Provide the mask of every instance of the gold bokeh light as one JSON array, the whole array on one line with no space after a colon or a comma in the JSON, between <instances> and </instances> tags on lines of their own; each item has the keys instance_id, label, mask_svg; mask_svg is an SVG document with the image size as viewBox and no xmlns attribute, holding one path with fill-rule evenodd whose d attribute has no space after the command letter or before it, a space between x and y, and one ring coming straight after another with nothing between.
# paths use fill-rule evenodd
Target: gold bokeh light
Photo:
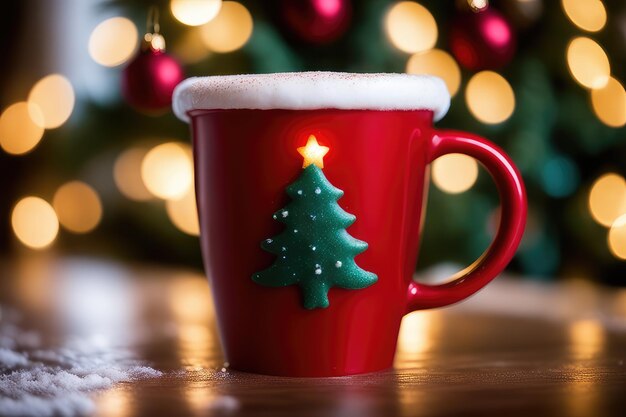
<instances>
[{"instance_id":1,"label":"gold bokeh light","mask_svg":"<svg viewBox=\"0 0 626 417\"><path fill-rule=\"evenodd\" d=\"M419 312L413 312L404 316L401 323L398 339L398 353L396 360L403 364L411 363L420 358L426 353L435 347L441 327L441 321L440 312L436 311L423 311Z\"/></svg>"},{"instance_id":2,"label":"gold bokeh light","mask_svg":"<svg viewBox=\"0 0 626 417\"><path fill-rule=\"evenodd\" d=\"M606 338L605 331L602 325L599 321L592 319L575 320L568 326L570 342L571 353L578 358L584 359L588 359L594 356L601 354L605 346Z\"/></svg>"},{"instance_id":3,"label":"gold bokeh light","mask_svg":"<svg viewBox=\"0 0 626 417\"><path fill-rule=\"evenodd\" d=\"M483 71L474 75L470 80L467 86L465 94L465 99L470 111L479 121L489 124L497 124L505 121L513 114L515 107L515 95L512 88L506 79L494 72L490 71Z\"/></svg>"},{"instance_id":4,"label":"gold bokeh light","mask_svg":"<svg viewBox=\"0 0 626 417\"><path fill-rule=\"evenodd\" d=\"M58 189L53 198L53 208L54 208L60 223L66 229L75 233L86 233L94 229L100 222L102 215L102 206L101 201L96 191L88 185L79 181L72 181L65 184Z\"/></svg>"},{"instance_id":5,"label":"gold bokeh light","mask_svg":"<svg viewBox=\"0 0 626 417\"><path fill-rule=\"evenodd\" d=\"M252 34L253 30L253 20L251 15L247 8L238 2L230 1L224 1L218 15L212 20L201 27L201 36L204 43L209 50L220 53L225 53L234 51L244 46Z\"/></svg>"},{"instance_id":6,"label":"gold bokeh light","mask_svg":"<svg viewBox=\"0 0 626 417\"><path fill-rule=\"evenodd\" d=\"M411 56L407 63L406 72L410 74L426 74L438 76L444 80L451 96L454 96L458 91L461 80L461 72L457 63L453 57L445 51L438 49L432 49L427 51L415 54Z\"/></svg>"},{"instance_id":7,"label":"gold bokeh light","mask_svg":"<svg viewBox=\"0 0 626 417\"><path fill-rule=\"evenodd\" d=\"M473 11L481 11L485 9L489 6L489 4L488 0L467 0L467 2Z\"/></svg>"},{"instance_id":8,"label":"gold bokeh light","mask_svg":"<svg viewBox=\"0 0 626 417\"><path fill-rule=\"evenodd\" d=\"M166 200L166 211L169 218L176 228L187 234L194 236L198 236L200 231L199 226L194 188L192 185L182 198L174 200Z\"/></svg>"},{"instance_id":9,"label":"gold bokeh light","mask_svg":"<svg viewBox=\"0 0 626 417\"><path fill-rule=\"evenodd\" d=\"M138 31L134 23L125 17L112 17L102 22L94 28L89 38L88 47L89 53L93 60L104 66L112 67L120 65L127 61L134 53L138 45Z\"/></svg>"},{"instance_id":10,"label":"gold bokeh light","mask_svg":"<svg viewBox=\"0 0 626 417\"><path fill-rule=\"evenodd\" d=\"M55 211L49 203L38 197L30 196L22 199L16 204L12 212L11 218L11 222L13 230L18 239L26 246L35 249L42 249L48 247L55 239L59 230L59 223Z\"/></svg>"},{"instance_id":11,"label":"gold bokeh light","mask_svg":"<svg viewBox=\"0 0 626 417\"><path fill-rule=\"evenodd\" d=\"M216 17L219 12L222 5L222 0L170 0L170 9L174 17L180 22L189 26L198 26L206 23Z\"/></svg>"},{"instance_id":12,"label":"gold bokeh light","mask_svg":"<svg viewBox=\"0 0 626 417\"><path fill-rule=\"evenodd\" d=\"M435 20L431 13L425 7L418 3L411 1L402 1L394 4L387 12L384 23L386 33L390 41L395 47L404 52L411 53L415 53L427 50L433 47L437 41L438 33L437 25Z\"/></svg>"},{"instance_id":13,"label":"gold bokeh light","mask_svg":"<svg viewBox=\"0 0 626 417\"><path fill-rule=\"evenodd\" d=\"M143 183L141 168L143 160L150 148L136 147L127 150L120 154L116 160L113 169L113 178L120 192L129 199L137 201L146 201L152 199L153 196Z\"/></svg>"},{"instance_id":14,"label":"gold bokeh light","mask_svg":"<svg viewBox=\"0 0 626 417\"><path fill-rule=\"evenodd\" d=\"M617 218L626 212L626 182L622 176L615 173L607 173L598 178L593 184L589 193L588 206L593 219L600 224L606 227L610 227Z\"/></svg>"},{"instance_id":15,"label":"gold bokeh light","mask_svg":"<svg viewBox=\"0 0 626 417\"><path fill-rule=\"evenodd\" d=\"M193 272L177 272L167 284L167 305L176 319L177 323L186 324L203 324L207 326L213 324L214 310L209 284L204 276Z\"/></svg>"},{"instance_id":16,"label":"gold bokeh light","mask_svg":"<svg viewBox=\"0 0 626 417\"><path fill-rule=\"evenodd\" d=\"M605 52L600 45L591 39L586 37L577 37L570 42L567 48L566 57L569 70L575 80L584 87L596 89L605 87L609 80L611 71L609 60Z\"/></svg>"},{"instance_id":17,"label":"gold bokeh light","mask_svg":"<svg viewBox=\"0 0 626 417\"><path fill-rule=\"evenodd\" d=\"M122 385L106 390L97 396L94 400L97 407L99 417L133 417L133 411L134 397L132 392Z\"/></svg>"},{"instance_id":18,"label":"gold bokeh light","mask_svg":"<svg viewBox=\"0 0 626 417\"><path fill-rule=\"evenodd\" d=\"M607 239L609 248L612 254L619 259L626 260L626 213L616 219L611 226L610 230L609 230Z\"/></svg>"},{"instance_id":19,"label":"gold bokeh light","mask_svg":"<svg viewBox=\"0 0 626 417\"><path fill-rule=\"evenodd\" d=\"M621 127L626 125L626 93L622 84L612 76L605 87L591 90L591 101L594 112L600 121L610 127Z\"/></svg>"},{"instance_id":20,"label":"gold bokeh light","mask_svg":"<svg viewBox=\"0 0 626 417\"><path fill-rule=\"evenodd\" d=\"M560 0L564 11L568 18L577 26L585 31L596 32L600 30L605 26L607 19L607 14L603 3L599 0Z\"/></svg>"},{"instance_id":21,"label":"gold bokeh light","mask_svg":"<svg viewBox=\"0 0 626 417\"><path fill-rule=\"evenodd\" d=\"M164 199L179 199L187 192L192 185L193 173L193 167L190 147L186 144L175 142L170 142L159 145L153 148L147 153L143 159L141 167L141 176L146 187L154 196Z\"/></svg>"},{"instance_id":22,"label":"gold bokeh light","mask_svg":"<svg viewBox=\"0 0 626 417\"><path fill-rule=\"evenodd\" d=\"M52 74L43 78L36 83L31 90L28 99L29 104L33 104L36 106L30 106L30 109L39 109L43 120L42 128L51 129L61 126L70 116L74 108L75 98L73 87L69 80L60 74ZM31 115L34 121L39 117L36 115Z\"/></svg>"},{"instance_id":23,"label":"gold bokeh light","mask_svg":"<svg viewBox=\"0 0 626 417\"><path fill-rule=\"evenodd\" d=\"M43 136L44 130L42 126L44 125L44 119L40 110L36 104L24 102L18 102L5 109L0 116L0 146L8 153L15 155L25 154L35 148Z\"/></svg>"},{"instance_id":24,"label":"gold bokeh light","mask_svg":"<svg viewBox=\"0 0 626 417\"><path fill-rule=\"evenodd\" d=\"M201 28L190 28L183 33L173 45L171 49L174 56L179 59L182 63L189 64L197 63L205 59L212 54L202 40L201 32Z\"/></svg>"},{"instance_id":25,"label":"gold bokeh light","mask_svg":"<svg viewBox=\"0 0 626 417\"><path fill-rule=\"evenodd\" d=\"M464 192L471 188L474 184L478 176L478 166L474 158L461 154L448 154L440 157L435 160L432 165L432 179L434 184L441 190L446 193L455 194Z\"/></svg>"}]
</instances>

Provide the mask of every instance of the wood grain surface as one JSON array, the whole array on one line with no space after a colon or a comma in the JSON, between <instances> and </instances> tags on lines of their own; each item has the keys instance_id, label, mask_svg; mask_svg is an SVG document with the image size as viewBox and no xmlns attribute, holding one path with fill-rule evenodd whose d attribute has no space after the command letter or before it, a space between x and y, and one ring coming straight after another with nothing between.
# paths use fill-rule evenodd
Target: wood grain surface
<instances>
[{"instance_id":1,"label":"wood grain surface","mask_svg":"<svg viewBox=\"0 0 626 417\"><path fill-rule=\"evenodd\" d=\"M401 331L395 369L386 372L351 377L304 379L281 378L247 374L229 369L221 353L207 280L200 272L152 267L132 266L84 258L30 258L20 261L3 262L0 271L0 307L21 312L23 325L42 333L45 344L58 345L68 338L99 336L112 349L121 349L165 374L161 377L119 384L108 390L91 394L97 404L96 416L335 416L575 416L626 416L626 290L600 288L586 282L568 281L555 284L545 284L503 276L467 302L445 309L413 313L405 318ZM440 274L432 271L431 278Z\"/></svg>"}]
</instances>

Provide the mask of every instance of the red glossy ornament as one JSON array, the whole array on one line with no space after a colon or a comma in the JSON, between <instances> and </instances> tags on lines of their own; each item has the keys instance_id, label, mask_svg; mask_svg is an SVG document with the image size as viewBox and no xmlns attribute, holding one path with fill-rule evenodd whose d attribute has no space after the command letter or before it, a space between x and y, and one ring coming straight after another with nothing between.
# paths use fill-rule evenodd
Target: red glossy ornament
<instances>
[{"instance_id":1,"label":"red glossy ornament","mask_svg":"<svg viewBox=\"0 0 626 417\"><path fill-rule=\"evenodd\" d=\"M300 40L308 43L317 45L326 44L335 41L344 34L348 27L352 16L352 6L350 0L281 0L279 3L279 14L285 28L292 34Z\"/></svg>"},{"instance_id":2,"label":"red glossy ornament","mask_svg":"<svg viewBox=\"0 0 626 417\"><path fill-rule=\"evenodd\" d=\"M174 89L184 78L184 72L180 64L165 52L165 40L159 32L158 9L154 6L149 10L147 22L147 32L143 37L140 51L123 70L121 79L123 96L129 104L137 110L149 113L160 113L170 108Z\"/></svg>"},{"instance_id":3,"label":"red glossy ornament","mask_svg":"<svg viewBox=\"0 0 626 417\"><path fill-rule=\"evenodd\" d=\"M392 366L400 324L404 315L415 310L438 307L457 302L475 293L499 274L513 256L523 234L527 210L523 182L511 160L496 146L477 136L467 133L433 129L433 111L317 110L194 110L190 111L193 138L197 195L204 262L211 284L222 344L227 360L234 369L258 373L289 376L340 376L382 370ZM259 285L251 279L254 273L270 266L276 257L261 249L259 242L284 230L284 225L271 220L271 215L288 202L285 187L296 179L302 170L302 157L297 151L312 133L329 151L324 158L324 174L332 184L346 193L338 202L343 209L355 215L357 220L347 230L352 236L369 244L369 248L354 259L360 267L377 274L378 282L357 291L333 287L329 293L330 305L324 309L307 310L303 308L298 286L272 288ZM433 286L413 282L423 221L429 164L438 157L449 153L464 153L479 160L495 179L502 203L502 215L495 239L487 253L449 284Z\"/></svg>"},{"instance_id":4,"label":"red glossy ornament","mask_svg":"<svg viewBox=\"0 0 626 417\"><path fill-rule=\"evenodd\" d=\"M477 12L466 11L459 14L453 21L449 34L449 43L450 49L458 61L464 68L473 71L502 68L512 61L516 48L516 35L511 25L501 13L491 7Z\"/></svg>"},{"instance_id":5,"label":"red glossy ornament","mask_svg":"<svg viewBox=\"0 0 626 417\"><path fill-rule=\"evenodd\" d=\"M123 96L130 105L141 111L161 111L170 108L174 87L184 79L184 73L179 63L163 51L149 49L139 53L122 72L122 88Z\"/></svg>"}]
</instances>

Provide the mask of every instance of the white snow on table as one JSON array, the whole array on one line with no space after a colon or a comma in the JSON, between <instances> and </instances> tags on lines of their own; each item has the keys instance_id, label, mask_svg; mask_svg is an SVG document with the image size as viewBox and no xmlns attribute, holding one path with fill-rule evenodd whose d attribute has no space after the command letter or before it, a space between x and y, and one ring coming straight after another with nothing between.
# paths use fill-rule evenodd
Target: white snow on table
<instances>
[{"instance_id":1,"label":"white snow on table","mask_svg":"<svg viewBox=\"0 0 626 417\"><path fill-rule=\"evenodd\" d=\"M124 351L112 352L110 348L105 351L96 341L77 340L64 346L53 349L42 349L41 341L37 334L22 329L16 325L17 316L14 312L9 314L0 309L0 334L0 416L79 416L91 414L96 409L91 394L99 390L110 388L117 383L162 376L161 372L141 364L134 360Z\"/></svg>"}]
</instances>

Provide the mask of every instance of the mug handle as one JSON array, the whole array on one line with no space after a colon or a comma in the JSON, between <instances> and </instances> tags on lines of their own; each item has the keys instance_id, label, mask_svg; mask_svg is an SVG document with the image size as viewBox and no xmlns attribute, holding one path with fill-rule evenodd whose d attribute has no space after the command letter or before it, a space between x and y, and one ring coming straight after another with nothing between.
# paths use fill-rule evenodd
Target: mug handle
<instances>
[{"instance_id":1,"label":"mug handle","mask_svg":"<svg viewBox=\"0 0 626 417\"><path fill-rule=\"evenodd\" d=\"M445 130L443 131L434 131L429 149L428 164L444 154L459 153L473 157L485 167L496 183L502 206L499 226L495 238L485 253L467 268L455 275L453 281L439 285L427 285L412 281L408 289L408 311L412 311L440 307L458 302L474 294L497 276L506 266L513 257L522 237L526 221L527 210L525 189L520 174L510 159L500 148L479 136L464 132Z\"/></svg>"}]
</instances>

